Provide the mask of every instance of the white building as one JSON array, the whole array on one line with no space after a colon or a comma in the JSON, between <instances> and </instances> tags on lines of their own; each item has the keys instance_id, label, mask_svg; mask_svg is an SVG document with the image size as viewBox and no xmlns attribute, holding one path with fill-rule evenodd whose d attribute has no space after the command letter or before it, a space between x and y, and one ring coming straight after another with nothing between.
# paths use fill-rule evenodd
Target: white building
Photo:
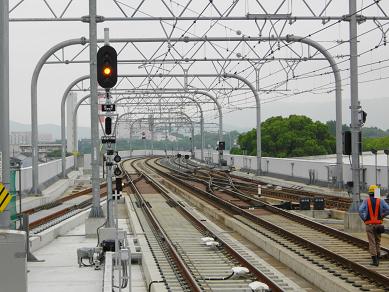
<instances>
[{"instance_id":1,"label":"white building","mask_svg":"<svg viewBox=\"0 0 389 292\"><path fill-rule=\"evenodd\" d=\"M15 155L21 152L20 147L20 145L31 145L31 132L27 131L22 132L12 131L14 132L10 132L9 138L11 155ZM39 136L39 142L44 143L51 143L54 141L53 136L52 134L48 133L40 133Z\"/></svg>"},{"instance_id":2,"label":"white building","mask_svg":"<svg viewBox=\"0 0 389 292\"><path fill-rule=\"evenodd\" d=\"M27 144L31 144L31 132L10 132L10 145L16 145Z\"/></svg>"}]
</instances>

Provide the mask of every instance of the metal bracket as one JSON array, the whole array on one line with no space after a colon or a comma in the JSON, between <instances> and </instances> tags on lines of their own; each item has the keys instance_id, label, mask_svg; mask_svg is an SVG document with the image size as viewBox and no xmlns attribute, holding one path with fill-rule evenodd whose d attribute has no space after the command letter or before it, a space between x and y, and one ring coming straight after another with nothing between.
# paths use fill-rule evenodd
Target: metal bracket
<instances>
[{"instance_id":1,"label":"metal bracket","mask_svg":"<svg viewBox=\"0 0 389 292\"><path fill-rule=\"evenodd\" d=\"M359 14L358 15L357 13L356 18L358 24L362 24L362 23L366 22L367 19L366 16ZM343 22L344 21L350 22L351 18L351 16L349 15L343 15L342 18Z\"/></svg>"},{"instance_id":2,"label":"metal bracket","mask_svg":"<svg viewBox=\"0 0 389 292\"><path fill-rule=\"evenodd\" d=\"M90 21L90 17L88 14L87 16L83 16L81 17L81 21L85 23L89 23ZM105 17L103 16L96 16L96 23L101 23L105 21Z\"/></svg>"},{"instance_id":3,"label":"metal bracket","mask_svg":"<svg viewBox=\"0 0 389 292\"><path fill-rule=\"evenodd\" d=\"M22 221L23 222L22 226L22 230L26 232L26 248L27 262L44 262L44 260L40 260L38 259L31 253L30 248L30 244L29 237L30 239L29 224L29 215L25 214L23 214Z\"/></svg>"}]
</instances>

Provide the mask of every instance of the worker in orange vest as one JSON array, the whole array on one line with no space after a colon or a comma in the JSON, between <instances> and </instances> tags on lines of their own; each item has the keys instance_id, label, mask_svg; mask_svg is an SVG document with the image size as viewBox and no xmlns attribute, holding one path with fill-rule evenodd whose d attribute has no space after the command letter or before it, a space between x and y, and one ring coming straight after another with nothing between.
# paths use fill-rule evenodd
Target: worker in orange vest
<instances>
[{"instance_id":1,"label":"worker in orange vest","mask_svg":"<svg viewBox=\"0 0 389 292\"><path fill-rule=\"evenodd\" d=\"M372 259L371 265L379 266L380 255L380 251L381 233L384 233L383 218L387 215L389 215L389 205L383 200L379 198L374 198L375 191L379 187L375 185L371 185L368 191L369 197L363 201L359 209L359 215L366 225L366 229L369 245L369 251L371 255Z\"/></svg>"}]
</instances>

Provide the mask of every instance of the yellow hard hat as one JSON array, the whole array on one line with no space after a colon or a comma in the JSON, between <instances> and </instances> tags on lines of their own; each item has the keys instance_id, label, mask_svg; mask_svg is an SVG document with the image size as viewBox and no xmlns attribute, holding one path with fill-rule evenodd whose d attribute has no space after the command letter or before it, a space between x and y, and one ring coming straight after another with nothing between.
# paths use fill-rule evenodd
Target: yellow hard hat
<instances>
[{"instance_id":1,"label":"yellow hard hat","mask_svg":"<svg viewBox=\"0 0 389 292\"><path fill-rule=\"evenodd\" d=\"M375 189L378 189L378 186L376 185L370 185L368 191L368 193L374 193Z\"/></svg>"}]
</instances>

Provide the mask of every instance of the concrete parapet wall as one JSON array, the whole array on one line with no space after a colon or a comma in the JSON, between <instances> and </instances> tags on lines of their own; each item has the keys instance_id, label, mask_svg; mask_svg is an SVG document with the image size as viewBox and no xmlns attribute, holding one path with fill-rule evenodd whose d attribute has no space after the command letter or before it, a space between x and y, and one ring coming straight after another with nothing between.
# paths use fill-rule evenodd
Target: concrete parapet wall
<instances>
[{"instance_id":1,"label":"concrete parapet wall","mask_svg":"<svg viewBox=\"0 0 389 292\"><path fill-rule=\"evenodd\" d=\"M56 177L61 174L62 170L62 163L60 159L44 163L39 165L39 184L42 185L52 180ZM32 167L21 168L21 188L23 192L29 192L32 188ZM74 165L74 156L70 156L66 158L66 170L70 170ZM18 190L19 182L19 173L17 170L16 175L16 187Z\"/></svg>"},{"instance_id":2,"label":"concrete parapet wall","mask_svg":"<svg viewBox=\"0 0 389 292\"><path fill-rule=\"evenodd\" d=\"M145 150L136 150L128 151L130 150L124 151L119 151L119 155L124 158L124 157L137 156L151 155L151 150L149 149ZM184 155L186 154L190 154L190 152L188 151L175 151L167 150L165 153L165 150L153 150L153 155L161 156L168 155L176 155L174 154L180 153Z\"/></svg>"},{"instance_id":3,"label":"concrete parapet wall","mask_svg":"<svg viewBox=\"0 0 389 292\"><path fill-rule=\"evenodd\" d=\"M63 235L67 233L76 227L84 223L88 217L91 209L87 209L67 219L62 222L43 231L36 236L32 235L30 238L30 247L31 253L45 246L54 240L59 236ZM100 204L104 210L106 206L106 200Z\"/></svg>"},{"instance_id":4,"label":"concrete parapet wall","mask_svg":"<svg viewBox=\"0 0 389 292\"><path fill-rule=\"evenodd\" d=\"M323 156L319 156L320 160L293 158L284 158L262 157L261 161L263 174L266 175L303 182L309 182L310 178L310 170L314 170L315 179L316 183L321 185L330 183L331 180L329 168L334 167L334 163L322 160ZM257 170L256 156L234 155L225 152L224 158L227 162L227 165L236 167L238 169L249 169L253 171ZM382 188L387 189L388 185L388 167L380 165L377 168L377 184L382 186ZM363 168L365 169L365 181L366 185L375 184L375 166L361 163ZM343 162L343 178L344 182L351 181L352 179L351 167L350 163ZM218 163L218 153L215 151L204 150L205 158L210 157L210 160L214 163ZM200 159L200 150L196 150L195 155L196 159ZM365 153L366 157L371 155Z\"/></svg>"}]
</instances>

